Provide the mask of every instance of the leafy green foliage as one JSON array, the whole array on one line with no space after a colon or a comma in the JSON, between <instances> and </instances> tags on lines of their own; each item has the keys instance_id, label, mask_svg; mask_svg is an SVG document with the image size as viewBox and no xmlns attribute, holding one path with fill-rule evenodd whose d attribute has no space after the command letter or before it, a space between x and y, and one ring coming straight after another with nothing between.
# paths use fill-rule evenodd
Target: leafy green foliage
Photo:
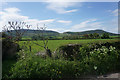
<instances>
[{"instance_id":1,"label":"leafy green foliage","mask_svg":"<svg viewBox=\"0 0 120 80\"><path fill-rule=\"evenodd\" d=\"M105 39L106 39L110 38L108 33L103 33L102 37L100 38Z\"/></svg>"},{"instance_id":2,"label":"leafy green foliage","mask_svg":"<svg viewBox=\"0 0 120 80\"><path fill-rule=\"evenodd\" d=\"M53 58L45 57L43 58L34 54L36 52L35 50L35 46L37 49L40 48L35 45L31 45L34 49L34 51L33 52L25 51L22 50L18 53L19 57L18 61L10 71L10 73L4 78L47 78L51 79L56 78L72 78L79 77L83 75L92 74L103 74L112 71L116 70L120 70L120 62L119 64L120 59L119 42L115 42L118 40L113 40L109 39L101 40L96 39L92 40L92 39L90 40L61 40L63 41L57 40L52 40L48 41L51 42L48 44L53 51L55 50L55 48L59 47L59 46L71 43L81 43L82 45L81 47L75 48L79 50L75 50L74 48L73 53L72 60L64 58L52 57ZM19 43L20 44L24 43L24 41ZM109 40L109 43L105 43L106 41L108 42ZM103 52L104 54L104 55L102 54ZM97 43L92 43L95 42ZM59 52L58 54L60 54ZM62 55L61 57L63 57ZM115 43L112 43L113 42ZM106 65L107 64L109 65Z\"/></svg>"},{"instance_id":3,"label":"leafy green foliage","mask_svg":"<svg viewBox=\"0 0 120 80\"><path fill-rule=\"evenodd\" d=\"M78 69L78 66L80 66L79 63L75 62L68 61L64 60L56 60L48 58L45 59L38 56L34 56L32 54L30 58L30 56L20 60L15 64L11 71L12 74L11 74L9 78L51 78L49 79L56 78L71 77L69 76L74 77L77 75L79 74L77 73L81 73L81 68L79 67Z\"/></svg>"},{"instance_id":4,"label":"leafy green foliage","mask_svg":"<svg viewBox=\"0 0 120 80\"><path fill-rule=\"evenodd\" d=\"M80 61L84 59L85 57L83 56L89 56L91 51L93 51L95 49L102 48L104 46L108 48L111 46L116 47L117 50L119 50L120 45L119 47L120 42L115 42L111 43L105 42L107 43L89 43L85 45L77 44L72 44L61 46L59 49L60 54L62 54L64 58L71 60L76 60L74 59L79 60L80 60Z\"/></svg>"},{"instance_id":5,"label":"leafy green foliage","mask_svg":"<svg viewBox=\"0 0 120 80\"><path fill-rule=\"evenodd\" d=\"M94 33L93 35L95 39L100 38L100 35L98 33Z\"/></svg>"},{"instance_id":6,"label":"leafy green foliage","mask_svg":"<svg viewBox=\"0 0 120 80\"><path fill-rule=\"evenodd\" d=\"M16 54L16 51L17 53L20 49L19 45L11 40L10 38L12 38L10 36L4 33L3 32L2 39L3 37L2 42L2 58L3 60L9 58L15 58Z\"/></svg>"},{"instance_id":7,"label":"leafy green foliage","mask_svg":"<svg viewBox=\"0 0 120 80\"><path fill-rule=\"evenodd\" d=\"M81 59L80 61L78 60L71 61L62 59L58 59L46 58L45 59L39 56L37 56L30 54L23 57L19 59L19 60L14 66L11 70L10 76L7 77L12 78L43 78L47 78L52 79L57 78L73 78L81 76L81 75L92 74L96 75L97 74L102 74L106 73L110 71L114 71L116 68L119 61L118 58L120 54L116 50L116 48L111 46L108 48L104 46L100 47L102 48L98 48L93 50L89 52L89 55L83 53L87 53L85 51L85 47L84 49L82 48L80 49L83 54L80 54L79 58Z\"/></svg>"},{"instance_id":8,"label":"leafy green foliage","mask_svg":"<svg viewBox=\"0 0 120 80\"><path fill-rule=\"evenodd\" d=\"M71 50L70 48L65 46L66 47L62 47L63 49L63 51L61 52L63 52L67 55L65 56L63 55L64 58L68 60L80 61L83 65L87 67L87 68L84 72L88 74L105 74L105 73L113 71L120 70L120 62L119 64L120 58L120 51L117 45L119 45L119 42L114 42L116 43L101 43L91 44L85 45L80 47L79 50L74 50L77 48L73 47L77 45L73 45L71 46L72 48ZM114 46L116 47L113 47Z\"/></svg>"},{"instance_id":9,"label":"leafy green foliage","mask_svg":"<svg viewBox=\"0 0 120 80\"><path fill-rule=\"evenodd\" d=\"M62 40L74 40L81 39L81 36L79 35L66 35L68 36L64 36L63 35Z\"/></svg>"},{"instance_id":10,"label":"leafy green foliage","mask_svg":"<svg viewBox=\"0 0 120 80\"><path fill-rule=\"evenodd\" d=\"M81 45L75 44L70 44L68 45L62 46L59 48L60 52L59 50L60 54L64 55L62 56L70 60L74 60L74 58L79 51L79 49Z\"/></svg>"},{"instance_id":11,"label":"leafy green foliage","mask_svg":"<svg viewBox=\"0 0 120 80\"><path fill-rule=\"evenodd\" d=\"M48 46L53 53L57 48L60 48L58 47L63 46L69 44L84 44L85 45L89 43L94 43L92 42L96 43L100 43L98 42L102 43L109 42L115 42L119 40L113 39L88 39L86 40L49 40ZM43 48L38 46L34 44L30 41L32 49L31 51L32 53L36 53L40 51L44 51L44 49ZM26 45L29 49L29 46L26 44L24 44L28 42L26 41L20 41L19 44L22 49L22 45ZM38 44L43 45L43 43L40 39L38 42Z\"/></svg>"},{"instance_id":12,"label":"leafy green foliage","mask_svg":"<svg viewBox=\"0 0 120 80\"><path fill-rule=\"evenodd\" d=\"M94 49L94 50L90 52L90 56L88 56L88 60L87 63L89 63L90 67L91 65L92 70L98 74L103 74L107 72L114 71L115 71L118 60L118 55L119 57L120 53L118 53L116 49L114 49L116 48L111 46L108 48L104 46L100 47L102 48Z\"/></svg>"},{"instance_id":13,"label":"leafy green foliage","mask_svg":"<svg viewBox=\"0 0 120 80\"><path fill-rule=\"evenodd\" d=\"M10 68L14 66L13 65L18 61L11 59L7 60L9 59L2 61L2 78L7 78L7 75L9 75L9 71L12 69Z\"/></svg>"}]
</instances>

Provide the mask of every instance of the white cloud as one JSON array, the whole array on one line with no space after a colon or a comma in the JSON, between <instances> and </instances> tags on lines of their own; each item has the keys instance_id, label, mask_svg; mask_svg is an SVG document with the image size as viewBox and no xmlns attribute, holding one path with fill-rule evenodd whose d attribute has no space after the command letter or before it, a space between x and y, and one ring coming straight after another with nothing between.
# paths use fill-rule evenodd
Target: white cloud
<instances>
[{"instance_id":1,"label":"white cloud","mask_svg":"<svg viewBox=\"0 0 120 80\"><path fill-rule=\"evenodd\" d=\"M13 7L15 8L8 8L4 9L5 12L11 14L15 14L19 12L20 11L22 11L20 9Z\"/></svg>"},{"instance_id":2,"label":"white cloud","mask_svg":"<svg viewBox=\"0 0 120 80\"><path fill-rule=\"evenodd\" d=\"M47 30L50 30L58 32L63 32L65 30L62 28L49 28L51 29L48 28Z\"/></svg>"},{"instance_id":3,"label":"white cloud","mask_svg":"<svg viewBox=\"0 0 120 80\"><path fill-rule=\"evenodd\" d=\"M118 9L114 9L116 10L107 10L107 13L108 11L111 15L112 13L112 16L118 16Z\"/></svg>"},{"instance_id":4,"label":"white cloud","mask_svg":"<svg viewBox=\"0 0 120 80\"><path fill-rule=\"evenodd\" d=\"M68 24L72 22L73 21L67 21L63 20L59 20L56 22Z\"/></svg>"},{"instance_id":5,"label":"white cloud","mask_svg":"<svg viewBox=\"0 0 120 80\"><path fill-rule=\"evenodd\" d=\"M1 0L0 1L0 12L2 10L4 6L7 6L7 2L4 0L5 1Z\"/></svg>"},{"instance_id":6,"label":"white cloud","mask_svg":"<svg viewBox=\"0 0 120 80\"><path fill-rule=\"evenodd\" d=\"M39 22L39 26L43 26L43 24L49 24L55 21L55 19L39 20L37 19L31 19L27 16L24 16L20 15L20 10L17 8L6 8L8 9L4 9L4 11L0 12L0 25L1 23L0 31L2 31L2 28L3 26L8 24L8 21L15 21L22 22L20 21L24 22L28 23L26 24L32 25L31 29L35 29L36 26Z\"/></svg>"},{"instance_id":7,"label":"white cloud","mask_svg":"<svg viewBox=\"0 0 120 80\"><path fill-rule=\"evenodd\" d=\"M112 13L114 16L118 16L118 9L114 9L116 10L112 11Z\"/></svg>"},{"instance_id":8,"label":"white cloud","mask_svg":"<svg viewBox=\"0 0 120 80\"><path fill-rule=\"evenodd\" d=\"M102 27L102 26L101 22L97 22L97 19L90 19L85 21L84 21L79 24L77 24L71 27L71 30L74 31L82 31L96 29L101 29Z\"/></svg>"},{"instance_id":9,"label":"white cloud","mask_svg":"<svg viewBox=\"0 0 120 80\"><path fill-rule=\"evenodd\" d=\"M65 2L63 1L65 0L59 1L56 2L55 0L47 0L46 4L47 2L47 5L48 3L47 8L51 10L56 11L56 12L61 14L75 12L79 10L75 9L67 10L68 7L72 7L77 5L78 4L74 2L70 2L68 1L70 0L66 0L69 2ZM79 5L80 5L80 4L79 3Z\"/></svg>"},{"instance_id":10,"label":"white cloud","mask_svg":"<svg viewBox=\"0 0 120 80\"><path fill-rule=\"evenodd\" d=\"M79 11L77 9L74 9L66 11L63 13L69 13Z\"/></svg>"},{"instance_id":11,"label":"white cloud","mask_svg":"<svg viewBox=\"0 0 120 80\"><path fill-rule=\"evenodd\" d=\"M118 26L119 22L118 24L118 18L116 17L114 18L109 21L105 22L106 23L105 28L105 30L110 32L117 33L118 33Z\"/></svg>"},{"instance_id":12,"label":"white cloud","mask_svg":"<svg viewBox=\"0 0 120 80\"><path fill-rule=\"evenodd\" d=\"M61 33L69 31L71 31L71 30L63 28L53 28L55 29L52 28L48 29L50 28L46 29L49 30L56 31Z\"/></svg>"}]
</instances>

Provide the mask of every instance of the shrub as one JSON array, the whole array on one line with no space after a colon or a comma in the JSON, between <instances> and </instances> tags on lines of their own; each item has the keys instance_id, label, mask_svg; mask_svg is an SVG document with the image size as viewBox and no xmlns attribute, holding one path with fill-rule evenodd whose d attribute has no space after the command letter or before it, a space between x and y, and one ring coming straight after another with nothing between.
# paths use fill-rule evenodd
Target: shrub
<instances>
[{"instance_id":1,"label":"shrub","mask_svg":"<svg viewBox=\"0 0 120 80\"><path fill-rule=\"evenodd\" d=\"M76 61L76 60L81 62L84 67L83 69L85 69L84 72L84 73L91 74L103 74L109 72L119 70L120 72L120 62L119 64L120 58L120 51L118 47L119 47L119 42L114 42L116 43L92 43L92 44L77 46L80 48L73 48L75 47L69 48L70 46L67 47L67 46L62 47L61 50L62 48L62 53L66 53L67 55L65 56L63 55L64 58L68 60ZM78 50L75 50L76 49Z\"/></svg>"},{"instance_id":2,"label":"shrub","mask_svg":"<svg viewBox=\"0 0 120 80\"><path fill-rule=\"evenodd\" d=\"M79 49L81 45L77 44L68 44L70 45L61 46L59 49L61 55L67 59L71 60L75 60L74 59L73 57L77 56L76 55L79 51Z\"/></svg>"},{"instance_id":3,"label":"shrub","mask_svg":"<svg viewBox=\"0 0 120 80\"><path fill-rule=\"evenodd\" d=\"M16 54L16 51L17 53L20 49L19 45L16 43L15 43L10 40L5 38L5 39L2 40L2 58L3 60L9 58L15 58Z\"/></svg>"},{"instance_id":4,"label":"shrub","mask_svg":"<svg viewBox=\"0 0 120 80\"><path fill-rule=\"evenodd\" d=\"M65 59L70 60L77 60L81 61L84 57L85 56L89 56L90 52L94 50L95 49L102 48L102 46L106 46L104 47L109 48L111 46L116 47L116 51L119 51L120 44L119 46L120 42L109 43L107 42L105 43L88 43L87 45L75 44L70 44L59 47L58 52L58 54L65 58Z\"/></svg>"},{"instance_id":5,"label":"shrub","mask_svg":"<svg viewBox=\"0 0 120 80\"><path fill-rule=\"evenodd\" d=\"M110 46L109 48L108 48L104 46L101 47L103 48L94 49L94 50L90 52L90 56L88 57L86 57L88 61L86 61L89 65L90 68L91 66L91 72L94 72L98 74L103 74L107 72L114 71L116 70L116 67L118 63L118 58L120 54L116 51L115 47Z\"/></svg>"},{"instance_id":6,"label":"shrub","mask_svg":"<svg viewBox=\"0 0 120 80\"><path fill-rule=\"evenodd\" d=\"M119 64L120 56L120 51L115 47L107 45L109 46L105 47L107 46L102 46L107 44L109 43L103 44L99 43L101 44L90 44L82 46L79 45L79 47L71 46L69 44L69 47L67 46L61 48L65 50L63 51L66 51L66 47L67 48L72 50L68 52L73 52L71 57L69 53L69 56L65 57L64 55L65 59L60 59L48 58L50 57L43 58L34 54L26 53L25 55L24 51L20 51L19 53L20 57L18 61L11 70L9 76L8 74L8 78L41 78L39 79L47 78L51 79L58 78L56 79L63 78L74 78L79 77L83 75L91 74L95 75L98 74L103 74L120 69L120 62ZM71 49L74 47L75 47L75 49ZM74 52L77 52L77 53L74 54ZM72 58L73 60L69 59ZM76 48L76 51L75 50ZM65 60L66 59L68 60Z\"/></svg>"},{"instance_id":7,"label":"shrub","mask_svg":"<svg viewBox=\"0 0 120 80\"><path fill-rule=\"evenodd\" d=\"M48 79L57 78L70 78L70 77L74 78L76 76L80 75L80 74L82 70L81 70L79 62L69 61L63 60L59 60L61 59L56 60L49 58L44 59L38 56L33 56L33 54L30 58L30 56L23 59L20 59L14 66L11 70L11 76L10 74L9 78L50 78Z\"/></svg>"},{"instance_id":8,"label":"shrub","mask_svg":"<svg viewBox=\"0 0 120 80\"><path fill-rule=\"evenodd\" d=\"M109 33L102 33L104 34L100 37L103 39L107 39L110 38L109 35Z\"/></svg>"}]
</instances>

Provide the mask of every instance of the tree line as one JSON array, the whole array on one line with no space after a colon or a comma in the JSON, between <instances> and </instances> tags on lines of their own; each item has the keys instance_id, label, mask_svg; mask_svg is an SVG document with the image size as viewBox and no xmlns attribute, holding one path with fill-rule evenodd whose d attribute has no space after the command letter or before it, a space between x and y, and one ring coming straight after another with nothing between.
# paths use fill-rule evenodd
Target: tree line
<instances>
[{"instance_id":1,"label":"tree line","mask_svg":"<svg viewBox=\"0 0 120 80\"><path fill-rule=\"evenodd\" d=\"M92 33L94 34L87 34L83 35L83 38L90 39L109 39L110 38L109 33L104 33L101 35L97 33Z\"/></svg>"},{"instance_id":2,"label":"tree line","mask_svg":"<svg viewBox=\"0 0 120 80\"><path fill-rule=\"evenodd\" d=\"M58 35L59 36L45 36L44 35L45 39L52 40L70 40L83 39L109 39L110 37L109 33L105 33L101 34L101 35L97 33L92 33L94 34L90 34L78 35L70 35L64 36L62 37ZM38 35L34 36L33 35L32 40L37 40L35 39L39 40L42 40L42 36L36 36Z\"/></svg>"}]
</instances>

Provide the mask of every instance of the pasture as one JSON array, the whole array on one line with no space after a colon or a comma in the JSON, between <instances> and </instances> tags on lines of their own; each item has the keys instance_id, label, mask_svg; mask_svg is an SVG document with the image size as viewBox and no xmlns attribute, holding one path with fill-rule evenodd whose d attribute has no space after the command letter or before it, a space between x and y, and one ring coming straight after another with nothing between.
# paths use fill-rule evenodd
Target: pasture
<instances>
[{"instance_id":1,"label":"pasture","mask_svg":"<svg viewBox=\"0 0 120 80\"><path fill-rule=\"evenodd\" d=\"M97 43L101 42L99 43L110 42L115 42L119 40L117 39L83 39L79 40L48 40L48 47L52 52L56 50L58 48L63 45L72 44L84 44L84 45L88 43ZM29 48L29 44L31 46L32 50L31 52L34 53L41 51L43 51L45 50L41 47L33 43L34 42L39 43L37 44L43 45L43 41L41 40L37 41L20 41L19 44L21 47L22 49L22 45L23 46L27 45L26 46L25 50L29 50L26 48Z\"/></svg>"}]
</instances>

